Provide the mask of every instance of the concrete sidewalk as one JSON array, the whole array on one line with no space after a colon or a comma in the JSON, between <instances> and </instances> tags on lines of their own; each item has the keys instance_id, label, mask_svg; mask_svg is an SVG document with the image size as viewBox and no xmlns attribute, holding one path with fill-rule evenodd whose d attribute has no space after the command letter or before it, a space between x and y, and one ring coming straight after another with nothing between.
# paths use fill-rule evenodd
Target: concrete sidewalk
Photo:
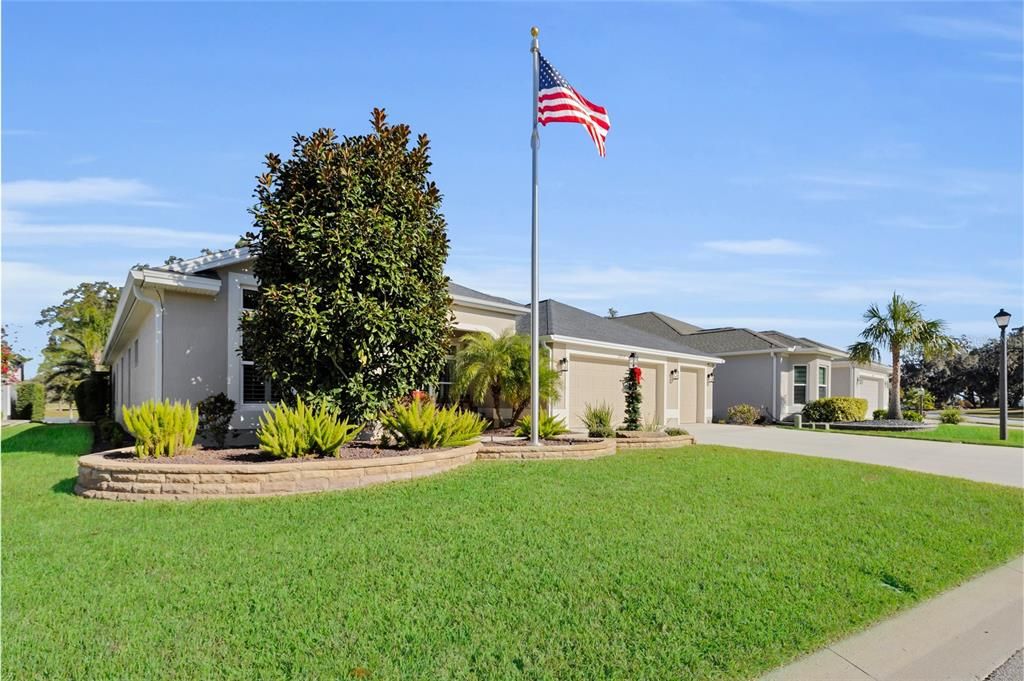
<instances>
[{"instance_id":1,"label":"concrete sidewalk","mask_svg":"<svg viewBox=\"0 0 1024 681\"><path fill-rule=\"evenodd\" d=\"M981 681L1018 652L1024 639L1024 557L1021 557L854 636L838 642L761 678L765 681Z\"/></svg>"},{"instance_id":2,"label":"concrete sidewalk","mask_svg":"<svg viewBox=\"0 0 1024 681\"><path fill-rule=\"evenodd\" d=\"M965 444L803 430L770 427L738 426L719 424L686 424L686 428L700 444L715 444L869 463L953 477L1024 488L1024 452L1023 448Z\"/></svg>"}]
</instances>

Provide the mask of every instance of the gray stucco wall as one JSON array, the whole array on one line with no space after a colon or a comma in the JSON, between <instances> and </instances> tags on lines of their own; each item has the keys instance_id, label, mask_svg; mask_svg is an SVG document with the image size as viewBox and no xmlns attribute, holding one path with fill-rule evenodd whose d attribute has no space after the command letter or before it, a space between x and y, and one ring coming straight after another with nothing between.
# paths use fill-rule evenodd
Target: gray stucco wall
<instances>
[{"instance_id":1,"label":"gray stucco wall","mask_svg":"<svg viewBox=\"0 0 1024 681\"><path fill-rule=\"evenodd\" d=\"M725 418L728 408L734 405L743 403L765 408L766 412L771 410L771 364L769 355L756 355L727 357L725 363L714 368L713 403L713 419L717 421Z\"/></svg>"},{"instance_id":2,"label":"gray stucco wall","mask_svg":"<svg viewBox=\"0 0 1024 681\"><path fill-rule=\"evenodd\" d=\"M164 396L173 400L189 400L194 404L205 397L226 391L227 321L226 291L222 289L216 297L164 292L164 337L163 346L164 364L163 387Z\"/></svg>"}]
</instances>

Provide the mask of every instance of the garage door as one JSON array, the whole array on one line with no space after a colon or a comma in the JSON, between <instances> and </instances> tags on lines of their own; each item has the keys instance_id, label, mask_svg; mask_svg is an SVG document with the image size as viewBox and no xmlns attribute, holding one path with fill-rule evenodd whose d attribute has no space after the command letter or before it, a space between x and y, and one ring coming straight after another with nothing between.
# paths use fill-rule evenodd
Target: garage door
<instances>
[{"instance_id":1,"label":"garage door","mask_svg":"<svg viewBox=\"0 0 1024 681\"><path fill-rule=\"evenodd\" d=\"M681 369L679 376L680 404L680 423L697 423L698 374L696 370L691 370Z\"/></svg>"},{"instance_id":2,"label":"garage door","mask_svg":"<svg viewBox=\"0 0 1024 681\"><path fill-rule=\"evenodd\" d=\"M587 403L594 405L604 402L613 406L613 421L616 426L622 423L625 411L625 401L622 389L622 380L625 376L626 368L625 362L608 362L590 359L572 358L570 362L569 379L569 427L579 427L583 425L581 418ZM641 365L643 371L641 385L642 402L641 413L645 420L655 418L657 414L657 367L648 367Z\"/></svg>"},{"instance_id":3,"label":"garage door","mask_svg":"<svg viewBox=\"0 0 1024 681\"><path fill-rule=\"evenodd\" d=\"M856 391L856 397L863 398L868 401L867 417L870 418L873 411L888 406L880 404L880 399L882 392L882 381L876 379L865 378L857 384Z\"/></svg>"}]
</instances>

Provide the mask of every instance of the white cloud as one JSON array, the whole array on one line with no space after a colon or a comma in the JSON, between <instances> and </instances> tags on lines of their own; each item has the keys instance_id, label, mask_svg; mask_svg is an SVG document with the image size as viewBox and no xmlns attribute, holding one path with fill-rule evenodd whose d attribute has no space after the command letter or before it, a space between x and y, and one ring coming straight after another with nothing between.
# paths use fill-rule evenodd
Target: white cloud
<instances>
[{"instance_id":1,"label":"white cloud","mask_svg":"<svg viewBox=\"0 0 1024 681\"><path fill-rule=\"evenodd\" d=\"M944 222L938 222L912 217L892 217L878 220L879 225L901 229L908 229L932 231L944 231L962 229L963 223L955 224Z\"/></svg>"},{"instance_id":2,"label":"white cloud","mask_svg":"<svg viewBox=\"0 0 1024 681\"><path fill-rule=\"evenodd\" d=\"M32 324L38 319L40 310L61 300L62 293L84 281L95 281L109 279L114 273L99 275L92 273L85 274L71 272L66 268L56 268L23 261L4 261L2 265L2 303L4 322L16 324ZM126 272L115 273L123 279Z\"/></svg>"},{"instance_id":3,"label":"white cloud","mask_svg":"<svg viewBox=\"0 0 1024 681\"><path fill-rule=\"evenodd\" d=\"M43 180L21 180L3 183L2 188L3 199L6 205L13 206L95 203L114 203L144 205L173 205L168 202L160 200L156 190L144 182L133 179L121 179L102 177L86 177L70 180L55 181Z\"/></svg>"},{"instance_id":4,"label":"white cloud","mask_svg":"<svg viewBox=\"0 0 1024 681\"><path fill-rule=\"evenodd\" d=\"M980 277L951 274L947 276L915 277L900 277L869 279L862 279L858 282L823 288L812 293L813 297L824 301L854 303L865 306L871 303L884 303L895 291L908 298L927 305L938 305L961 304L998 307L1001 301L1020 299L1022 293L1019 282L1015 283L1001 278L985 279Z\"/></svg>"},{"instance_id":5,"label":"white cloud","mask_svg":"<svg viewBox=\"0 0 1024 681\"><path fill-rule=\"evenodd\" d=\"M162 227L97 223L35 223L24 213L5 210L2 215L4 246L71 246L109 244L125 249L152 249L191 248L197 251L202 248L228 247L234 244L238 236L219 232L196 230L186 230Z\"/></svg>"},{"instance_id":6,"label":"white cloud","mask_svg":"<svg viewBox=\"0 0 1024 681\"><path fill-rule=\"evenodd\" d=\"M748 255L782 255L813 254L819 252L817 248L804 244L780 238L761 240L721 240L704 242L704 247L715 251L733 254Z\"/></svg>"},{"instance_id":7,"label":"white cloud","mask_svg":"<svg viewBox=\"0 0 1024 681\"><path fill-rule=\"evenodd\" d=\"M919 34L939 38L957 40L995 39L1019 41L1023 38L1019 19L1013 22L1002 23L980 19L948 16L919 16L906 17L904 24L908 29Z\"/></svg>"}]
</instances>

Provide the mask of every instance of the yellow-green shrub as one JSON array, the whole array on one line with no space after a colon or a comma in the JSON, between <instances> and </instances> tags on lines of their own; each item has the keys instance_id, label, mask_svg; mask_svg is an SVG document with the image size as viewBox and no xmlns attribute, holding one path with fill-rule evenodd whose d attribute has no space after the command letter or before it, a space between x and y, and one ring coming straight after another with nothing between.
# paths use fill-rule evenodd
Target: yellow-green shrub
<instances>
[{"instance_id":1,"label":"yellow-green shrub","mask_svg":"<svg viewBox=\"0 0 1024 681\"><path fill-rule=\"evenodd\" d=\"M542 439L550 439L556 436L570 432L563 419L541 413L538 425L538 436ZM515 430L516 435L522 437L529 437L531 434L531 420L530 416L524 416L518 423Z\"/></svg>"},{"instance_id":2,"label":"yellow-green shrub","mask_svg":"<svg viewBox=\"0 0 1024 681\"><path fill-rule=\"evenodd\" d=\"M161 402L151 400L134 407L121 407L126 428L136 439L135 447L136 455L140 457L172 457L190 448L194 441L198 425L198 410L192 408L189 402L182 403L165 400Z\"/></svg>"},{"instance_id":3,"label":"yellow-green shrub","mask_svg":"<svg viewBox=\"0 0 1024 681\"><path fill-rule=\"evenodd\" d=\"M460 410L453 406L445 408L437 407L431 400L413 400L408 406L397 402L390 411L381 416L381 422L385 432L402 448L435 448L463 446L469 444L479 437L487 423L475 413Z\"/></svg>"},{"instance_id":4,"label":"yellow-green shrub","mask_svg":"<svg viewBox=\"0 0 1024 681\"><path fill-rule=\"evenodd\" d=\"M336 411L325 404L309 406L299 398L294 406L281 403L261 415L257 435L261 449L278 458L288 458L304 456L312 454L338 456L342 447L355 438L360 429L360 425L350 425L347 420L341 420Z\"/></svg>"},{"instance_id":5,"label":"yellow-green shrub","mask_svg":"<svg viewBox=\"0 0 1024 681\"><path fill-rule=\"evenodd\" d=\"M867 411L868 403L867 399L844 396L837 396L815 400L805 405L802 413L804 418L810 422L843 422L863 420Z\"/></svg>"}]
</instances>

